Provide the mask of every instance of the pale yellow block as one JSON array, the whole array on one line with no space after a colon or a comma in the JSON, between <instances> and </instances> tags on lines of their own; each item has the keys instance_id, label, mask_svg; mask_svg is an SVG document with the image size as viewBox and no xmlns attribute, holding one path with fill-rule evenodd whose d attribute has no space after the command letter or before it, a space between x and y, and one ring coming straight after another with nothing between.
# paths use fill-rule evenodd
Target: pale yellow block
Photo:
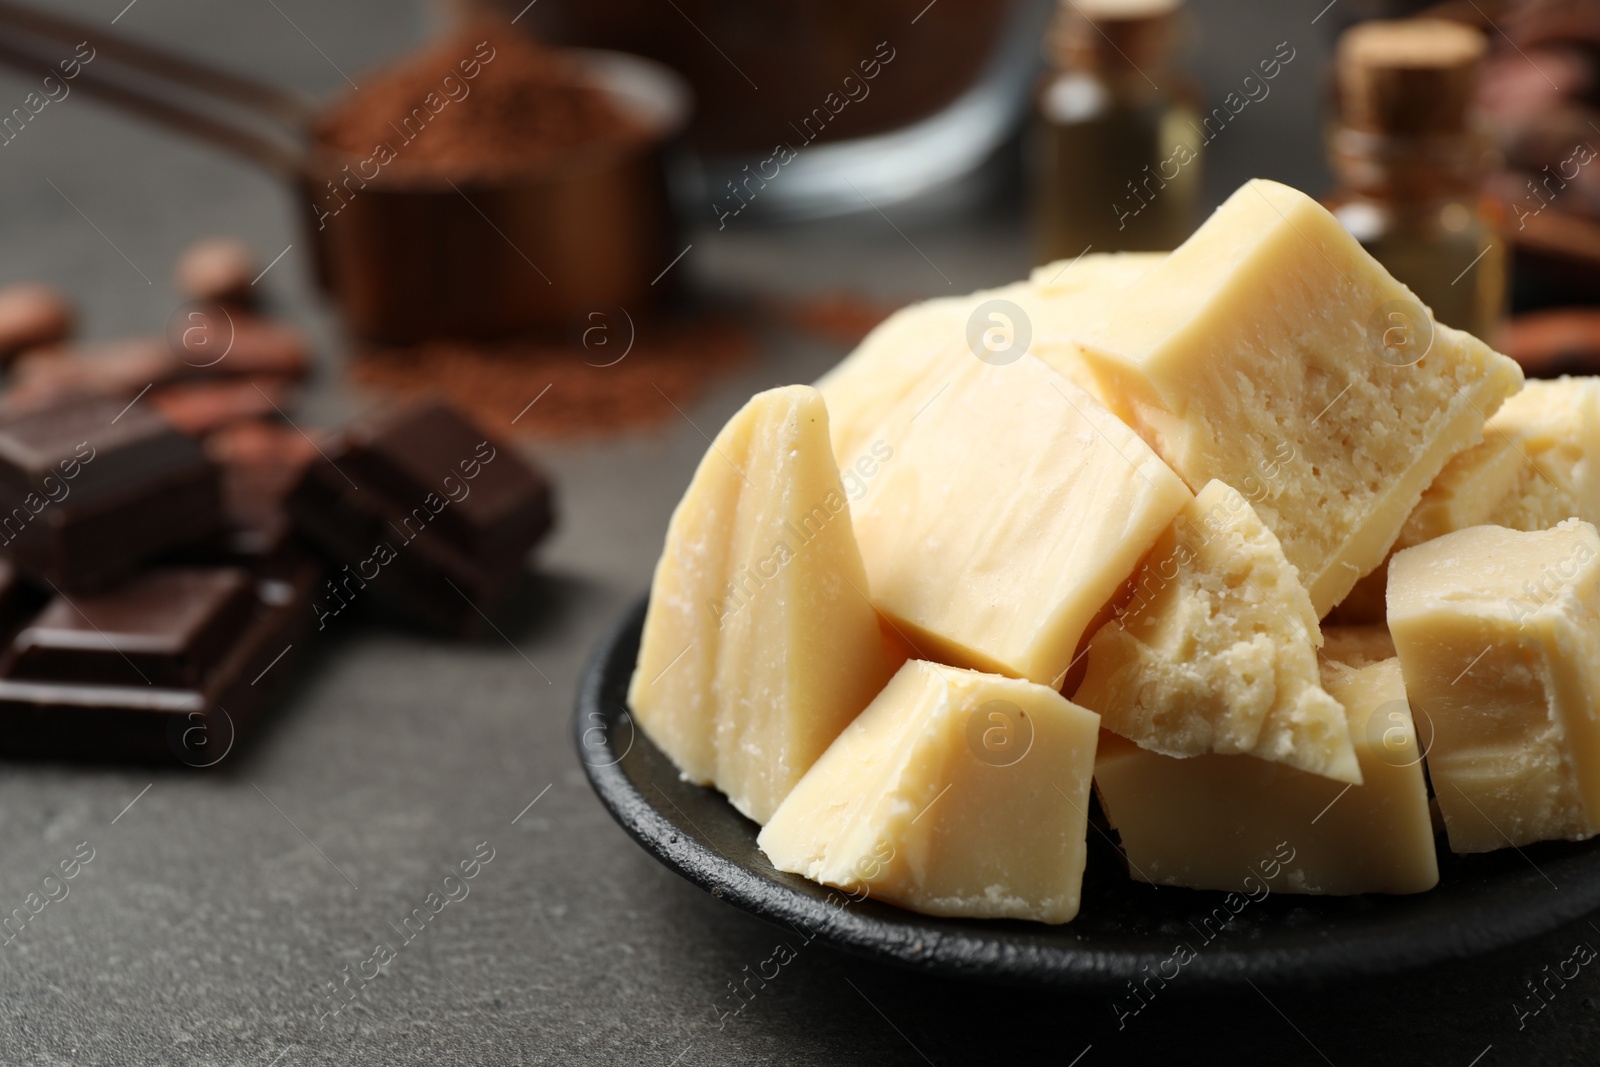
<instances>
[{"instance_id":1,"label":"pale yellow block","mask_svg":"<svg viewBox=\"0 0 1600 1067\"><path fill-rule=\"evenodd\" d=\"M835 453L841 467L848 468L881 437L883 421L902 421L935 397L949 378L937 369L945 357L973 357L975 343L982 349L982 333L992 330L991 345L1002 350L1027 336L1026 350L1093 393L1092 377L1082 363L1075 338L1103 311L1110 297L1129 285L1163 257L1163 253L1089 253L1076 260L1053 263L1036 269L1028 281L954 297L941 298L903 308L873 330L853 352L816 383L828 402ZM1013 305L1021 316L998 306L974 317L982 305L997 301Z\"/></svg>"},{"instance_id":2,"label":"pale yellow block","mask_svg":"<svg viewBox=\"0 0 1600 1067\"><path fill-rule=\"evenodd\" d=\"M1042 685L912 660L813 766L761 832L757 842L778 869L933 915L1067 922L1077 914L1085 859L1086 818L1099 718Z\"/></svg>"},{"instance_id":3,"label":"pale yellow block","mask_svg":"<svg viewBox=\"0 0 1600 1067\"><path fill-rule=\"evenodd\" d=\"M1453 457L1426 491L1401 530L1392 551L1398 551L1454 531L1478 525L1496 525L1524 531L1547 529L1570 516L1600 523L1600 379L1565 377L1553 380L1528 380L1522 391L1508 399L1486 424L1483 441ZM1386 567L1382 566L1361 579L1333 614L1341 621L1381 621L1385 614Z\"/></svg>"},{"instance_id":4,"label":"pale yellow block","mask_svg":"<svg viewBox=\"0 0 1600 1067\"><path fill-rule=\"evenodd\" d=\"M1344 711L1320 686L1316 651L1322 640L1309 598L1275 538L1241 494L1218 480L1206 485L1157 543L1132 584L1132 598L1089 641L1087 674L1073 699L1103 716L1104 727L1150 750L1179 758L1207 753L1247 753L1350 783L1361 779Z\"/></svg>"},{"instance_id":5,"label":"pale yellow block","mask_svg":"<svg viewBox=\"0 0 1600 1067\"><path fill-rule=\"evenodd\" d=\"M1478 525L1496 525L1526 531L1546 529L1572 516L1593 523L1600 522L1600 379L1565 377L1553 380L1531 380L1488 421L1481 444L1454 457L1430 487L1403 530L1397 547L1408 547L1452 531Z\"/></svg>"},{"instance_id":6,"label":"pale yellow block","mask_svg":"<svg viewBox=\"0 0 1600 1067\"><path fill-rule=\"evenodd\" d=\"M1030 273L1028 282L1046 299L1061 297L1095 299L1117 292L1136 281L1152 267L1166 257L1167 252L1123 252L1101 253L1087 252L1077 257L1055 261L1035 267Z\"/></svg>"},{"instance_id":7,"label":"pale yellow block","mask_svg":"<svg viewBox=\"0 0 1600 1067\"><path fill-rule=\"evenodd\" d=\"M715 785L748 817L763 823L830 742L881 688L891 674L852 530L847 493L832 459L826 409L818 391L806 385L758 393L719 434L672 518L654 582L629 703L640 726L692 782Z\"/></svg>"},{"instance_id":8,"label":"pale yellow block","mask_svg":"<svg viewBox=\"0 0 1600 1067\"><path fill-rule=\"evenodd\" d=\"M1247 755L1210 755L1179 759L1152 753L1114 735L1104 733L1095 771L1103 811L1120 836L1133 878L1158 884L1256 894L1271 892L1318 894L1419 893L1438 882L1437 859L1417 736L1407 706L1398 660L1391 659L1358 669L1325 664L1324 684L1343 706L1360 762L1363 784L1350 786Z\"/></svg>"},{"instance_id":9,"label":"pale yellow block","mask_svg":"<svg viewBox=\"0 0 1600 1067\"><path fill-rule=\"evenodd\" d=\"M1428 716L1435 736L1426 761L1454 852L1479 852L1550 839L1586 840L1600 827L1600 541L1593 526L1574 518L1539 533L1483 525L1452 533L1395 554L1389 567L1388 622L1403 666L1407 691L1417 717Z\"/></svg>"},{"instance_id":10,"label":"pale yellow block","mask_svg":"<svg viewBox=\"0 0 1600 1067\"><path fill-rule=\"evenodd\" d=\"M881 425L885 418L907 405L917 408L935 398L944 380L933 381L937 367L950 357L970 354L965 337L966 322L982 300L1009 290L995 290L937 299L903 308L875 327L850 355L816 382L830 411L830 435L838 466L847 469L877 441L883 440Z\"/></svg>"},{"instance_id":11,"label":"pale yellow block","mask_svg":"<svg viewBox=\"0 0 1600 1067\"><path fill-rule=\"evenodd\" d=\"M1408 518L1396 542L1395 551L1416 545L1453 531L1486 524L1499 505L1513 495L1526 476L1533 473L1524 455L1506 435L1495 432L1494 420L1504 413L1504 406L1486 425L1483 441L1453 457L1426 491L1417 507ZM1506 407L1518 400L1513 396Z\"/></svg>"},{"instance_id":12,"label":"pale yellow block","mask_svg":"<svg viewBox=\"0 0 1600 1067\"><path fill-rule=\"evenodd\" d=\"M1057 261L1034 269L1018 303L1030 317L1033 341L1029 351L1051 367L1073 380L1081 389L1100 400L1095 379L1084 360L1078 340L1086 330L1101 319L1112 298L1126 290L1166 256L1165 252L1090 253L1071 260Z\"/></svg>"},{"instance_id":13,"label":"pale yellow block","mask_svg":"<svg viewBox=\"0 0 1600 1067\"><path fill-rule=\"evenodd\" d=\"M853 507L855 530L876 604L911 640L921 656L1058 686L1090 624L1190 496L1180 479L1135 435L1088 395L1030 355L997 367L965 354L948 364L947 384L931 406L884 430L894 452Z\"/></svg>"},{"instance_id":14,"label":"pale yellow block","mask_svg":"<svg viewBox=\"0 0 1600 1067\"><path fill-rule=\"evenodd\" d=\"M1517 365L1467 334L1431 321L1410 292L1365 252L1327 211L1306 195L1270 181L1255 180L1242 187L1187 241L1109 304L1104 322L1083 337L1082 355L1101 386L1098 393L1196 490L1215 477L1245 491L1298 569L1319 617L1340 601L1360 576L1380 564L1420 496L1452 455L1478 442L1484 421L1523 381Z\"/></svg>"}]
</instances>

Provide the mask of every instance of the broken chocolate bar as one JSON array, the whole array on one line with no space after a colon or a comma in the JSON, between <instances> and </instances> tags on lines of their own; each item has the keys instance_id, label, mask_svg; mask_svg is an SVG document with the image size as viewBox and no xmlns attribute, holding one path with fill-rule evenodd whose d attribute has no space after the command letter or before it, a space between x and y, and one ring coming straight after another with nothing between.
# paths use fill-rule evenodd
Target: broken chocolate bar
<instances>
[{"instance_id":1,"label":"broken chocolate bar","mask_svg":"<svg viewBox=\"0 0 1600 1067\"><path fill-rule=\"evenodd\" d=\"M124 577L146 561L215 533L223 524L218 474L199 447L146 405L107 399L83 399L0 420L0 547L29 574L68 593L100 590Z\"/></svg>"},{"instance_id":2,"label":"broken chocolate bar","mask_svg":"<svg viewBox=\"0 0 1600 1067\"><path fill-rule=\"evenodd\" d=\"M132 581L112 594L104 594L90 601L92 615L61 596L53 600L14 640L5 673L11 678L45 680L66 678L92 683L178 687L199 685L212 670L250 612L253 596L248 575L236 568L157 570ZM113 643L105 635L129 635L126 641Z\"/></svg>"},{"instance_id":3,"label":"broken chocolate bar","mask_svg":"<svg viewBox=\"0 0 1600 1067\"><path fill-rule=\"evenodd\" d=\"M312 619L308 604L321 572L314 560L284 556L250 570L239 567L165 567L147 571L110 591L78 597L58 595L14 635L0 663L0 755L179 761L196 767L219 763L263 709L295 646L301 646ZM0 605L8 591L0 585Z\"/></svg>"},{"instance_id":4,"label":"broken chocolate bar","mask_svg":"<svg viewBox=\"0 0 1600 1067\"><path fill-rule=\"evenodd\" d=\"M306 468L319 457L316 440L289 426L267 421L240 422L211 434L204 441L207 455L222 468L223 505L230 527L226 543L230 552L249 557L267 556L283 547L291 534L291 524L283 502L302 477Z\"/></svg>"},{"instance_id":5,"label":"broken chocolate bar","mask_svg":"<svg viewBox=\"0 0 1600 1067\"><path fill-rule=\"evenodd\" d=\"M48 594L42 592L35 586L23 580L15 565L8 560L0 558L0 648L4 646L29 620L36 616L47 600Z\"/></svg>"},{"instance_id":6,"label":"broken chocolate bar","mask_svg":"<svg viewBox=\"0 0 1600 1067\"><path fill-rule=\"evenodd\" d=\"M325 460L311 466L286 506L301 530L342 566L320 592L314 608L321 627L353 603L366 598L424 626L450 633L469 633L480 627L522 572L527 553L550 529L552 517L549 483L542 472L445 405L427 400L350 430Z\"/></svg>"}]
</instances>

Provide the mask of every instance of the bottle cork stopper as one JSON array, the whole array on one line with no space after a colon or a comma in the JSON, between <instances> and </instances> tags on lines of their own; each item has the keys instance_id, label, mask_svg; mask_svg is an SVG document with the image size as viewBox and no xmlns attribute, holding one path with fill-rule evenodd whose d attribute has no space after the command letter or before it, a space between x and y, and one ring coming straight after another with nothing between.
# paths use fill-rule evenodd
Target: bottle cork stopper
<instances>
[{"instance_id":1,"label":"bottle cork stopper","mask_svg":"<svg viewBox=\"0 0 1600 1067\"><path fill-rule=\"evenodd\" d=\"M1060 0L1059 8L1066 30L1064 41L1067 55L1075 65L1097 69L1107 74L1130 74L1145 66L1161 66L1174 45L1176 17L1185 0Z\"/></svg>"},{"instance_id":2,"label":"bottle cork stopper","mask_svg":"<svg viewBox=\"0 0 1600 1067\"><path fill-rule=\"evenodd\" d=\"M1130 21L1167 16L1177 11L1182 5L1182 0L1062 0L1061 7L1070 11L1074 8L1085 17L1094 22L1111 21Z\"/></svg>"},{"instance_id":3,"label":"bottle cork stopper","mask_svg":"<svg viewBox=\"0 0 1600 1067\"><path fill-rule=\"evenodd\" d=\"M1468 129L1478 69L1488 46L1483 34L1473 27L1439 18L1365 22L1345 31L1338 44L1337 63L1341 118L1347 126L1379 133L1401 134L1459 133Z\"/></svg>"}]
</instances>

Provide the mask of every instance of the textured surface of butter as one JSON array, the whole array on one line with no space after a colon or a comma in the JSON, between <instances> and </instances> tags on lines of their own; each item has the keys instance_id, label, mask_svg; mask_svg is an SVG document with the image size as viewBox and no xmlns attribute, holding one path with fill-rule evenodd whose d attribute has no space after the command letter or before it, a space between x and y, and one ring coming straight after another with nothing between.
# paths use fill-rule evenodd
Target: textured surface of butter
<instances>
[{"instance_id":1,"label":"textured surface of butter","mask_svg":"<svg viewBox=\"0 0 1600 1067\"><path fill-rule=\"evenodd\" d=\"M844 360L817 382L829 406L833 444L841 467L850 467L871 445L881 422L902 406L910 405L912 413L934 398L948 379L935 368L945 356L972 357L975 349L984 352L984 333L997 351L1015 343L1093 393L1092 380L1079 356L1075 338L1101 313L1110 297L1129 285L1164 256L1160 253L1090 253L1075 260L1048 264L1035 270L1030 280L961 296L937 299L903 308L882 323ZM1010 303L1022 316L1000 305L979 311L992 302Z\"/></svg>"},{"instance_id":2,"label":"textured surface of butter","mask_svg":"<svg viewBox=\"0 0 1600 1067\"><path fill-rule=\"evenodd\" d=\"M1301 192L1258 179L1238 189L1187 242L1110 302L1101 325L1084 334L1082 353L1105 399L1195 490L1216 477L1246 493L1299 571L1319 618L1343 598L1357 579L1382 561L1421 494L1453 454L1476 443L1486 417L1522 385L1518 366L1466 333L1436 323L1410 292L1370 257L1326 210Z\"/></svg>"},{"instance_id":3,"label":"textured surface of butter","mask_svg":"<svg viewBox=\"0 0 1600 1067\"><path fill-rule=\"evenodd\" d=\"M906 663L876 700L846 729L793 790L757 838L761 847L777 868L934 915L1065 922L1077 915L1085 856L1086 817L1099 718L1041 685L916 661Z\"/></svg>"},{"instance_id":4,"label":"textured surface of butter","mask_svg":"<svg viewBox=\"0 0 1600 1067\"><path fill-rule=\"evenodd\" d=\"M1132 599L1089 642L1086 677L1073 699L1102 715L1104 727L1154 752L1190 757L1205 753L1246 753L1348 782L1361 780L1343 708L1321 688L1316 651L1322 640L1309 598L1278 542L1239 492L1217 480L1208 483L1161 537L1133 581Z\"/></svg>"},{"instance_id":5,"label":"textured surface of butter","mask_svg":"<svg viewBox=\"0 0 1600 1067\"><path fill-rule=\"evenodd\" d=\"M1398 551L1454 531L1478 525L1495 525L1525 531L1548 529L1570 516L1600 523L1600 379L1566 377L1554 380L1529 380L1522 391L1508 399L1486 424L1483 441L1451 458L1404 524L1393 550ZM1382 620L1385 613L1386 567L1380 567L1362 579L1337 610L1337 618Z\"/></svg>"},{"instance_id":6,"label":"textured surface of butter","mask_svg":"<svg viewBox=\"0 0 1600 1067\"><path fill-rule=\"evenodd\" d=\"M1570 519L1547 531L1523 532L1485 525L1458 531L1397 553L1389 565L1388 617L1413 710L1431 721L1433 740L1426 762L1454 852L1479 852L1550 839L1586 839L1600 828L1600 595L1600 539L1590 524Z\"/></svg>"},{"instance_id":7,"label":"textured surface of butter","mask_svg":"<svg viewBox=\"0 0 1600 1067\"><path fill-rule=\"evenodd\" d=\"M1496 525L1524 531L1547 529L1568 518L1577 517L1593 523L1600 519L1600 379L1568 377L1554 380L1531 380L1487 422L1482 443L1454 457L1428 490L1402 531L1399 547L1410 547L1446 533L1476 525Z\"/></svg>"},{"instance_id":8,"label":"textured surface of butter","mask_svg":"<svg viewBox=\"0 0 1600 1067\"><path fill-rule=\"evenodd\" d=\"M1180 479L1136 436L1089 395L1028 354L1004 365L990 365L966 353L945 361L945 387L924 410L883 426L882 433L893 453L852 507L856 534L875 602L909 637L921 657L1058 686L1090 624L1190 496Z\"/></svg>"},{"instance_id":9,"label":"textured surface of butter","mask_svg":"<svg viewBox=\"0 0 1600 1067\"><path fill-rule=\"evenodd\" d=\"M1438 883L1438 868L1418 741L1407 706L1397 659L1355 669L1332 663L1324 666L1324 684L1343 706L1360 762L1364 783L1352 787L1248 755L1207 755L1182 760L1149 752L1116 735L1103 734L1095 778L1102 806L1120 837L1133 878L1158 884L1249 893L1262 884L1273 892L1334 894L1423 892Z\"/></svg>"},{"instance_id":10,"label":"textured surface of butter","mask_svg":"<svg viewBox=\"0 0 1600 1067\"><path fill-rule=\"evenodd\" d=\"M720 788L740 811L762 823L816 758L888 680L889 670L851 525L848 500L829 446L827 414L820 394L809 386L792 386L759 393L725 426L704 458L672 518L655 579L628 702L641 727L691 781Z\"/></svg>"}]
</instances>

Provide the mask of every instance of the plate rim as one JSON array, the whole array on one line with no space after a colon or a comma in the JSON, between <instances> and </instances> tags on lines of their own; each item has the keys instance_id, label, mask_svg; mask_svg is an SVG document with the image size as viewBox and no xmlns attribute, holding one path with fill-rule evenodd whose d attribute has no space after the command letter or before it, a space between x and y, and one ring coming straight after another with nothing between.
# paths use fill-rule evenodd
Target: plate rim
<instances>
[{"instance_id":1,"label":"plate rim","mask_svg":"<svg viewBox=\"0 0 1600 1067\"><path fill-rule=\"evenodd\" d=\"M814 938L849 954L925 973L1010 985L1049 986L1106 994L1152 974L1173 956L1173 951L1019 943L982 934L991 921L928 916L879 901L906 918L892 922L851 910L844 890L818 885L832 904L742 866L697 838L698 828L681 827L635 785L620 764L635 744L653 745L626 707L609 714L601 695L613 673L625 668L630 676L649 599L642 595L607 628L586 659L576 696L572 733L576 756L604 809L642 849L675 874L740 910L787 931L812 930ZM1392 939L1371 932L1353 942L1334 936L1330 949L1309 960L1302 945L1259 947L1247 950L1210 943L1181 968L1197 985L1238 986L1256 982L1278 986L1310 986L1369 977L1390 976L1436 964L1471 959L1543 935L1600 908L1600 877L1582 890L1562 894L1561 904L1494 914L1494 921L1463 926L1439 923L1420 951L1415 939ZM617 754L609 725L624 715L633 723L628 748ZM590 734L599 727L601 745L590 744ZM611 756L609 763L590 760L597 752ZM1071 923L1039 929L1071 931Z\"/></svg>"}]
</instances>

